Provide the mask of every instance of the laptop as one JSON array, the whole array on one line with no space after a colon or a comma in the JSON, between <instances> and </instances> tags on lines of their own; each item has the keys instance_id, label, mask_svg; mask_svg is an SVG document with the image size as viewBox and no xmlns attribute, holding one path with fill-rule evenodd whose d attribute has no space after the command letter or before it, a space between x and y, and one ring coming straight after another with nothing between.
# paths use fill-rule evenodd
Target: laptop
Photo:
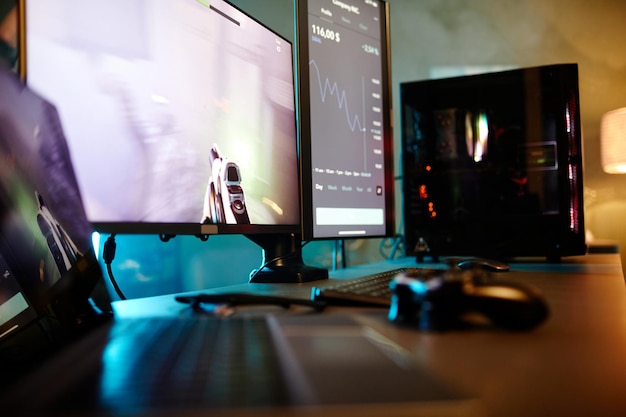
<instances>
[{"instance_id":1,"label":"laptop","mask_svg":"<svg viewBox=\"0 0 626 417\"><path fill-rule=\"evenodd\" d=\"M0 381L15 373L21 373L24 366L36 366L35 356L44 357L70 339L106 318L110 305L106 291L97 289L103 283L99 265L91 246L91 227L85 216L69 153L56 108L23 85L13 73L3 69L0 73L0 351ZM96 297L103 307L95 306Z\"/></svg>"},{"instance_id":2,"label":"laptop","mask_svg":"<svg viewBox=\"0 0 626 417\"><path fill-rule=\"evenodd\" d=\"M418 365L404 350L375 329L374 323L387 319L380 311L358 315L320 314L306 308L281 314L262 309L243 310L232 317L221 318L185 307L172 316L130 318L114 317L101 270L91 244L92 230L85 213L58 114L54 105L24 86L14 74L0 70L0 316L0 403L3 411L12 416L121 415L290 415L296 412L324 411L325 415L360 413L391 415L394 411L410 414L416 410L449 415L466 412L472 397L446 385Z\"/></svg>"}]
</instances>

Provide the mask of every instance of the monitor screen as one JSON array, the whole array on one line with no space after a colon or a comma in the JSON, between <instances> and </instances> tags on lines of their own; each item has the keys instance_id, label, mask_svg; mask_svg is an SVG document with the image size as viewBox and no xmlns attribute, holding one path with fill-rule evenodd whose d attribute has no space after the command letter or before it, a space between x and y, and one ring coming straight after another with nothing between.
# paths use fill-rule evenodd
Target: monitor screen
<instances>
[{"instance_id":1,"label":"monitor screen","mask_svg":"<svg viewBox=\"0 0 626 417\"><path fill-rule=\"evenodd\" d=\"M27 0L25 14L25 74L28 85L58 106L67 137L88 218L97 230L104 232L129 233L185 234L300 232L299 184L292 48L290 42L226 1L168 0L111 0L103 1L65 0Z\"/></svg>"},{"instance_id":2,"label":"monitor screen","mask_svg":"<svg viewBox=\"0 0 626 417\"><path fill-rule=\"evenodd\" d=\"M301 152L303 231L304 239L375 237L391 236L393 232L393 160L391 123L390 74L388 3L378 0L296 0L298 47L298 67L299 117Z\"/></svg>"},{"instance_id":3,"label":"monitor screen","mask_svg":"<svg viewBox=\"0 0 626 417\"><path fill-rule=\"evenodd\" d=\"M434 255L472 255L500 258L539 256L557 259L562 256L584 254L586 250L583 217L582 156L577 64L561 64L460 77L401 83L404 220L406 225L406 245L408 253L419 255L427 251Z\"/></svg>"}]
</instances>

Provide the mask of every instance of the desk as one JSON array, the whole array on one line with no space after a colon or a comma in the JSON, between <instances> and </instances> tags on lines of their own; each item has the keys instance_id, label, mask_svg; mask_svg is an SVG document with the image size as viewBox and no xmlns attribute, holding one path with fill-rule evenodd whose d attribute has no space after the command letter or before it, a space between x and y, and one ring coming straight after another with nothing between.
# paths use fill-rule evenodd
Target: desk
<instances>
[{"instance_id":1,"label":"desk","mask_svg":"<svg viewBox=\"0 0 626 417\"><path fill-rule=\"evenodd\" d=\"M471 394L475 401L462 413L479 416L626 416L626 290L618 254L595 254L563 259L562 263L550 264L529 261L512 264L511 272L506 273L506 278L534 285L542 291L551 309L551 316L545 324L530 332L519 333L490 329L454 331L431 333L396 326L386 321L383 314L364 315L372 309L331 307L324 315L362 315L371 327L407 351L420 366L446 384ZM171 295L113 303L118 318L179 314L185 306L175 302ZM308 298L311 286L322 282L302 284L245 284L212 290L216 292L239 291L285 295ZM331 280L348 278L402 266L416 266L409 258L331 272ZM290 415L310 415L310 410L290 409Z\"/></svg>"}]
</instances>

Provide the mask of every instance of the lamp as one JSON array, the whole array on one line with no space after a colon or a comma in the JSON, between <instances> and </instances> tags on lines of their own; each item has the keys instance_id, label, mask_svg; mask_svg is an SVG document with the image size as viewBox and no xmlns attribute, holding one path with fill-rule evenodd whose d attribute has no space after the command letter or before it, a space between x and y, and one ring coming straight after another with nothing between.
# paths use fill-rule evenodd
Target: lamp
<instances>
[{"instance_id":1,"label":"lamp","mask_svg":"<svg viewBox=\"0 0 626 417\"><path fill-rule=\"evenodd\" d=\"M603 169L606 173L613 174L626 174L626 107L607 112L603 115L601 123L601 157Z\"/></svg>"}]
</instances>

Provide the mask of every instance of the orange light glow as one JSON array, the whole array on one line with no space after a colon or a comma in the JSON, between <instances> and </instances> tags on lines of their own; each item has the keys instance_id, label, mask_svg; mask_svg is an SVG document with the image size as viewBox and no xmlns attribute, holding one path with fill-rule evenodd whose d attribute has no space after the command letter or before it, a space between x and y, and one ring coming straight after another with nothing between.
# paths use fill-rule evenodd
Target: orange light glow
<instances>
[{"instance_id":1,"label":"orange light glow","mask_svg":"<svg viewBox=\"0 0 626 417\"><path fill-rule=\"evenodd\" d=\"M420 199L424 199L428 198L427 188L426 185L423 184L419 186L419 195Z\"/></svg>"}]
</instances>

